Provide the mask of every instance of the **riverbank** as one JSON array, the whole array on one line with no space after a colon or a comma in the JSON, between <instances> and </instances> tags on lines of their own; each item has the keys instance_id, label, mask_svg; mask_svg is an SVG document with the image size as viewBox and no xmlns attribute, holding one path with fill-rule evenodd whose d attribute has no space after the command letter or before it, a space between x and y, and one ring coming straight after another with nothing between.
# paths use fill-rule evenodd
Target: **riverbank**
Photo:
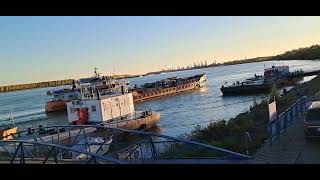
<instances>
[{"instance_id":1,"label":"riverbank","mask_svg":"<svg viewBox=\"0 0 320 180\"><path fill-rule=\"evenodd\" d=\"M230 119L228 122L223 119L217 122L211 123L205 128L197 127L190 133L184 135L181 137L191 140L227 149L241 153L245 153L246 149L244 132L250 132L251 141L249 147L250 155L255 154L259 148L263 145L265 141L268 137L267 125L268 121L268 98L262 98L259 102L254 100L254 104L249 111L240 114L234 118ZM311 81L300 84L294 87L289 91L287 93L277 97L277 106L279 114L289 107L293 103L303 96L313 97L317 98L316 94L319 94L320 88L320 76L318 76L311 80Z\"/></svg>"},{"instance_id":2,"label":"riverbank","mask_svg":"<svg viewBox=\"0 0 320 180\"><path fill-rule=\"evenodd\" d=\"M199 69L214 67L226 66L233 65L251 63L268 61L279 60L277 61L284 60L319 60L320 58L320 45L311 45L313 46L302 48L296 49L289 51L287 51L281 54L273 56L268 56L252 58L239 60L233 60L221 63L214 63L206 65L203 65L185 68L170 70L166 70L150 72L145 75L155 74L159 74L164 73L181 71Z\"/></svg>"},{"instance_id":3,"label":"riverbank","mask_svg":"<svg viewBox=\"0 0 320 180\"><path fill-rule=\"evenodd\" d=\"M49 87L54 87L67 85L71 85L73 81L73 79L68 79L64 80L61 80L51 81L32 83L22 84L14 85L0 86L0 93L16 91L31 89ZM114 75L115 80L116 79L119 79L128 78L126 79L138 77L141 75Z\"/></svg>"}]
</instances>

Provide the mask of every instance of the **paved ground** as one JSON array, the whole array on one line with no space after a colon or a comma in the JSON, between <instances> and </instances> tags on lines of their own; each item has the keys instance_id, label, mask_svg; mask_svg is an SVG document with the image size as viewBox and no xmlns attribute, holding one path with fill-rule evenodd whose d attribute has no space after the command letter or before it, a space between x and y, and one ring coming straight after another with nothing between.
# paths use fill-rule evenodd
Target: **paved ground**
<instances>
[{"instance_id":1,"label":"paved ground","mask_svg":"<svg viewBox=\"0 0 320 180\"><path fill-rule=\"evenodd\" d=\"M249 162L256 164L303 164L320 163L320 140L306 141L304 137L303 126L303 117L299 117L288 129L285 133L281 136L279 141L273 143L272 147L267 143L258 151L254 157L254 160Z\"/></svg>"}]
</instances>

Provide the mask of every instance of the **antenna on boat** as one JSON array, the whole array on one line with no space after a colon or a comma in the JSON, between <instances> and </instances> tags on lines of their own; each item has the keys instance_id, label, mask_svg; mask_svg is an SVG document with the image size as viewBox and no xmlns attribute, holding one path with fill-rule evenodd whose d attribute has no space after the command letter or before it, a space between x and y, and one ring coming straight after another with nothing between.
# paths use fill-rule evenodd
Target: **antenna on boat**
<instances>
[{"instance_id":1,"label":"antenna on boat","mask_svg":"<svg viewBox=\"0 0 320 180\"><path fill-rule=\"evenodd\" d=\"M98 71L97 73L98 68L95 67L94 72L96 77L99 77Z\"/></svg>"}]
</instances>

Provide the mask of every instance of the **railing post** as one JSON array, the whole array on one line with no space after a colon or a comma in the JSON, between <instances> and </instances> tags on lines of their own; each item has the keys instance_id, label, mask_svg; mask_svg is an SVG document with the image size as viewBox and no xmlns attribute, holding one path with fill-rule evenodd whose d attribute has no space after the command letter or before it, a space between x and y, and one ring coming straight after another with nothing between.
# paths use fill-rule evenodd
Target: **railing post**
<instances>
[{"instance_id":1,"label":"railing post","mask_svg":"<svg viewBox=\"0 0 320 180\"><path fill-rule=\"evenodd\" d=\"M157 159L157 154L156 149L151 136L149 136L149 138L151 146L152 150L151 148L152 152L152 157L154 160Z\"/></svg>"},{"instance_id":2,"label":"railing post","mask_svg":"<svg viewBox=\"0 0 320 180\"><path fill-rule=\"evenodd\" d=\"M251 142L250 138L251 140L250 135L248 131L245 131L244 136L245 134L245 138L246 150L246 155L249 156L249 147L248 138Z\"/></svg>"},{"instance_id":3,"label":"railing post","mask_svg":"<svg viewBox=\"0 0 320 180\"><path fill-rule=\"evenodd\" d=\"M290 111L290 124L291 126L294 118L293 113L293 108L290 108L289 113Z\"/></svg>"},{"instance_id":4,"label":"railing post","mask_svg":"<svg viewBox=\"0 0 320 180\"><path fill-rule=\"evenodd\" d=\"M57 134L58 132L57 137L58 135L57 139L58 137L58 144L60 144L60 136L59 127L57 127Z\"/></svg>"},{"instance_id":5,"label":"railing post","mask_svg":"<svg viewBox=\"0 0 320 180\"><path fill-rule=\"evenodd\" d=\"M196 158L197 161L200 161L200 150L199 145L197 145L197 149Z\"/></svg>"},{"instance_id":6,"label":"railing post","mask_svg":"<svg viewBox=\"0 0 320 180\"><path fill-rule=\"evenodd\" d=\"M22 143L20 142L18 146L16 148L14 155L11 160L11 162L12 164L14 160L18 154L19 150L21 147Z\"/></svg>"},{"instance_id":7,"label":"railing post","mask_svg":"<svg viewBox=\"0 0 320 180\"><path fill-rule=\"evenodd\" d=\"M53 148L54 155L54 159L56 164L58 164L58 160L56 150L55 146L54 148L53 146L54 150ZM62 157L62 154L61 155Z\"/></svg>"},{"instance_id":8,"label":"railing post","mask_svg":"<svg viewBox=\"0 0 320 180\"><path fill-rule=\"evenodd\" d=\"M24 151L23 143L21 143L20 152L20 164L25 164L25 157L24 154L25 156Z\"/></svg>"},{"instance_id":9,"label":"railing post","mask_svg":"<svg viewBox=\"0 0 320 180\"><path fill-rule=\"evenodd\" d=\"M283 119L284 121L284 127L283 128L285 132L287 130L288 122L288 114L286 111L283 118L285 119Z\"/></svg>"},{"instance_id":10,"label":"railing post","mask_svg":"<svg viewBox=\"0 0 320 180\"><path fill-rule=\"evenodd\" d=\"M276 135L278 140L280 140L280 134L281 128L280 125L281 127L280 123L279 125L280 121L277 121L276 124Z\"/></svg>"},{"instance_id":11,"label":"railing post","mask_svg":"<svg viewBox=\"0 0 320 180\"><path fill-rule=\"evenodd\" d=\"M298 116L299 110L298 109L297 102L294 106L295 112L295 116L297 120Z\"/></svg>"},{"instance_id":12,"label":"railing post","mask_svg":"<svg viewBox=\"0 0 320 180\"><path fill-rule=\"evenodd\" d=\"M273 136L272 129L272 125L269 121L268 123L268 129L270 136L269 141L269 145L272 146Z\"/></svg>"}]
</instances>

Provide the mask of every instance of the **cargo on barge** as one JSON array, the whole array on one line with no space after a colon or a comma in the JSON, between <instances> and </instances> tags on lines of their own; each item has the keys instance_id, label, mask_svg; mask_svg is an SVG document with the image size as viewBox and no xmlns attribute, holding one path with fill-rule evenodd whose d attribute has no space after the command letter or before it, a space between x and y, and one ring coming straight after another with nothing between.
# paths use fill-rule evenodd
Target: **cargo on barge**
<instances>
[{"instance_id":1,"label":"cargo on barge","mask_svg":"<svg viewBox=\"0 0 320 180\"><path fill-rule=\"evenodd\" d=\"M249 78L242 82L238 81L230 85L222 85L221 90L224 96L225 95L234 95L249 94L266 93L270 92L273 86L275 85L278 87L282 87L287 85L291 85L295 82L289 80L289 66L273 66L270 68L268 68L264 70L264 75L262 76L256 75L255 74L253 78Z\"/></svg>"},{"instance_id":2,"label":"cargo on barge","mask_svg":"<svg viewBox=\"0 0 320 180\"><path fill-rule=\"evenodd\" d=\"M140 102L154 98L163 96L172 95L178 93L187 91L199 88L204 86L206 81L206 74L202 73L204 74L201 74L185 78L174 77L151 83L147 83L143 85L139 89L136 85L133 89L129 90L132 92L134 102Z\"/></svg>"}]
</instances>

